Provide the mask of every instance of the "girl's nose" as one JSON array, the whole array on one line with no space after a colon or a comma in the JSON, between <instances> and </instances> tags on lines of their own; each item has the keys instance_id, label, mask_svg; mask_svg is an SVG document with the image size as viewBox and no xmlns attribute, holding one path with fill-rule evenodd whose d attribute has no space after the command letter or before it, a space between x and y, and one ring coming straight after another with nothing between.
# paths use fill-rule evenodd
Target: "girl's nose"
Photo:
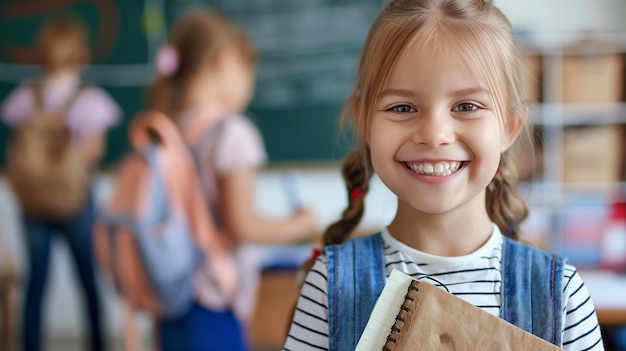
<instances>
[{"instance_id":1,"label":"girl's nose","mask_svg":"<svg viewBox=\"0 0 626 351\"><path fill-rule=\"evenodd\" d=\"M453 122L450 118L450 116L443 111L428 111L418 118L413 135L413 142L419 145L419 144L434 148L445 145L451 144L455 139L455 134L453 128Z\"/></svg>"}]
</instances>

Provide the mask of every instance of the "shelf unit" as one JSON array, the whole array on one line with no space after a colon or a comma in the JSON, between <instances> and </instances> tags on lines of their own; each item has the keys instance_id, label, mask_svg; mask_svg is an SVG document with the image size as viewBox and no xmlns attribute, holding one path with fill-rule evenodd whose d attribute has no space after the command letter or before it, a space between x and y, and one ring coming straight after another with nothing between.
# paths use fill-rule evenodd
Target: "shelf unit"
<instances>
[{"instance_id":1,"label":"shelf unit","mask_svg":"<svg viewBox=\"0 0 626 351\"><path fill-rule=\"evenodd\" d=\"M534 230L541 229L541 245L552 251L563 252L565 246L564 239L566 223L564 217L567 206L575 205L581 198L590 197L609 201L618 194L626 194L625 169L625 151L626 103L624 97L625 73L626 34L624 35L598 35L589 40L599 42L611 42L612 48L601 45L594 47L572 47L567 45L546 47L531 45L532 49L526 50L528 56L541 58L540 101L533 104L530 109L533 126L541 131L543 144L540 148L542 152L542 169L540 174L535 174L532 180L522 183L520 189L528 200L532 212L537 211L543 214L543 223L534 225ZM590 182L566 182L564 169L565 155L564 145L568 131L575 128L589 129L602 126L609 127L620 134L614 152L620 152L620 178L608 181ZM621 83L620 101L595 103L591 102L564 101L564 59L571 55L618 55L622 62L619 77L610 77L620 79Z\"/></svg>"}]
</instances>

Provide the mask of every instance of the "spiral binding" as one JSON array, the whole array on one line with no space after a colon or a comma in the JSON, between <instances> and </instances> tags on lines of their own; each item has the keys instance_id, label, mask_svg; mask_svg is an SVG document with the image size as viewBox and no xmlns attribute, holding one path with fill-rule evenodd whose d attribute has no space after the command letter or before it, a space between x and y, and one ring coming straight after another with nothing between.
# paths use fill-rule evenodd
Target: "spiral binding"
<instances>
[{"instance_id":1,"label":"spiral binding","mask_svg":"<svg viewBox=\"0 0 626 351\"><path fill-rule=\"evenodd\" d=\"M404 301L400 308L400 312L396 315L394 324L391 327L391 331L387 338L386 342L382 349L384 351L393 351L397 343L398 339L394 336L401 333L401 329L404 325L406 321L404 317L403 317L405 313L410 313L412 305L416 299L411 295L419 291L418 285L418 281L413 280L408 288L407 293L404 297Z\"/></svg>"}]
</instances>

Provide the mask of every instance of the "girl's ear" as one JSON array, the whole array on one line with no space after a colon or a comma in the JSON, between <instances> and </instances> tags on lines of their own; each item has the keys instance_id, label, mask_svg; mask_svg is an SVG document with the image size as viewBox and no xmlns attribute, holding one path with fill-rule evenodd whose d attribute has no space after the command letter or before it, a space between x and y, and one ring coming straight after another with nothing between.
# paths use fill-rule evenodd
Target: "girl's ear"
<instances>
[{"instance_id":1,"label":"girl's ear","mask_svg":"<svg viewBox=\"0 0 626 351\"><path fill-rule=\"evenodd\" d=\"M524 107L519 113L518 115L513 117L506 127L505 133L502 142L501 149L501 153L505 152L511 145L515 142L527 121L528 117L528 107Z\"/></svg>"}]
</instances>

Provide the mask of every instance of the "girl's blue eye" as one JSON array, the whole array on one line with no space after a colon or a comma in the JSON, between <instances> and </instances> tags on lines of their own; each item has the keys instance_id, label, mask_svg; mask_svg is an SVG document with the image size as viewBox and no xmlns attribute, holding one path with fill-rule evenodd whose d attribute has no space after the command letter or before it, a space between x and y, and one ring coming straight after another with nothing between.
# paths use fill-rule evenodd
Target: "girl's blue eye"
<instances>
[{"instance_id":1,"label":"girl's blue eye","mask_svg":"<svg viewBox=\"0 0 626 351\"><path fill-rule=\"evenodd\" d=\"M453 111L456 112L470 112L478 110L479 108L478 106L472 103L461 103L453 108Z\"/></svg>"},{"instance_id":2,"label":"girl's blue eye","mask_svg":"<svg viewBox=\"0 0 626 351\"><path fill-rule=\"evenodd\" d=\"M397 113L405 113L416 112L416 110L410 106L408 105L399 105L391 108L390 110Z\"/></svg>"}]
</instances>

